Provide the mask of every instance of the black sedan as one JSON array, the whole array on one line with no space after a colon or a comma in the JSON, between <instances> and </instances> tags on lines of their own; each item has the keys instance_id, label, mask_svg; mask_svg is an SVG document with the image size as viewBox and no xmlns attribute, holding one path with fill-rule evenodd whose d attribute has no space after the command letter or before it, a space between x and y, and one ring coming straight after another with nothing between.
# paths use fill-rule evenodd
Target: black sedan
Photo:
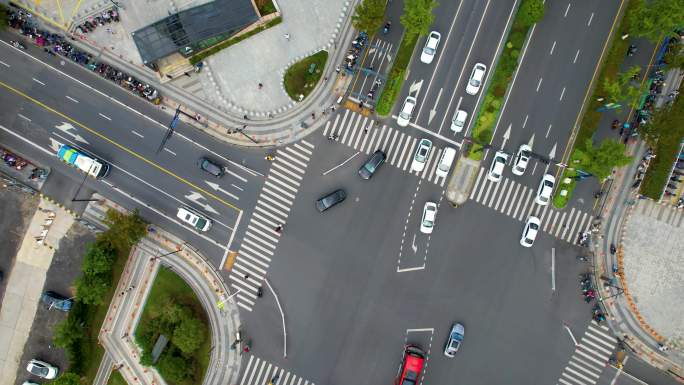
<instances>
[{"instance_id":1,"label":"black sedan","mask_svg":"<svg viewBox=\"0 0 684 385\"><path fill-rule=\"evenodd\" d=\"M380 150L376 150L368 159L359 170L358 172L361 178L365 180L370 179L379 168L386 160L386 154Z\"/></svg>"},{"instance_id":2,"label":"black sedan","mask_svg":"<svg viewBox=\"0 0 684 385\"><path fill-rule=\"evenodd\" d=\"M343 189L338 189L324 196L316 201L316 208L320 211L318 212L323 212L346 199L346 193Z\"/></svg>"}]
</instances>

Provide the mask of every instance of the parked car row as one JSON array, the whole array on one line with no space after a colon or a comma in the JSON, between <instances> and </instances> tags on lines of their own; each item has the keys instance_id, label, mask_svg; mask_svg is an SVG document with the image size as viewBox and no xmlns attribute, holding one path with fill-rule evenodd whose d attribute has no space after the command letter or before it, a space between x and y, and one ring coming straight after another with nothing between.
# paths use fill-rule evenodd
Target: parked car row
<instances>
[{"instance_id":1,"label":"parked car row","mask_svg":"<svg viewBox=\"0 0 684 385\"><path fill-rule=\"evenodd\" d=\"M395 381L395 385L415 385L419 383L427 357L427 353L420 347L414 344L409 344L404 347L402 362L398 375ZM448 358L454 358L460 347L464 339L464 326L460 323L454 323L451 328L446 340L443 353Z\"/></svg>"}]
</instances>

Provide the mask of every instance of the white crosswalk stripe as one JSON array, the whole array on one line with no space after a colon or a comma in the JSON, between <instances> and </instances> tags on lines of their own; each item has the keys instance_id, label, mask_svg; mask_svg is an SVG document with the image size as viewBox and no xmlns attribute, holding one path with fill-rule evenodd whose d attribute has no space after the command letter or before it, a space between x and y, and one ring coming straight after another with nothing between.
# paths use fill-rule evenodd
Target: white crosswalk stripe
<instances>
[{"instance_id":1,"label":"white crosswalk stripe","mask_svg":"<svg viewBox=\"0 0 684 385\"><path fill-rule=\"evenodd\" d=\"M542 223L542 230L553 236L568 242L575 242L577 233L589 231L591 223L591 216L573 207L570 211L566 210L561 211L556 209L550 204L546 206L541 206L534 201L536 193L532 188L523 185L510 178L504 178L497 183L489 181L486 176L487 170L481 167L476 179L475 185L469 198L474 201L520 221L526 221L528 216L533 215L537 216Z\"/></svg>"},{"instance_id":2,"label":"white crosswalk stripe","mask_svg":"<svg viewBox=\"0 0 684 385\"><path fill-rule=\"evenodd\" d=\"M250 356L244 371L241 376L240 385L266 385L271 382L278 385L315 385L315 383L299 377L293 373L253 355Z\"/></svg>"},{"instance_id":3,"label":"white crosswalk stripe","mask_svg":"<svg viewBox=\"0 0 684 385\"><path fill-rule=\"evenodd\" d=\"M403 131L386 125L376 126L373 120L349 110L345 110L333 119L327 122L322 134L327 137L333 134L337 135L336 141L364 153L369 154L380 148L386 154L388 163L404 171L408 169L414 154L419 139L407 134ZM444 149L433 146L423 171L419 173L411 172L421 178L443 187L447 178L436 175L438 161Z\"/></svg>"},{"instance_id":4,"label":"white crosswalk stripe","mask_svg":"<svg viewBox=\"0 0 684 385\"><path fill-rule=\"evenodd\" d=\"M558 384L571 385L591 385L596 384L600 376L617 344L616 338L611 335L607 327L599 324L592 320L588 326L582 338L577 345L573 354L558 380Z\"/></svg>"},{"instance_id":5,"label":"white crosswalk stripe","mask_svg":"<svg viewBox=\"0 0 684 385\"><path fill-rule=\"evenodd\" d=\"M258 198L254 211L247 225L245 234L229 277L233 289L237 291L236 300L239 306L251 312L258 288L262 286L281 234L275 230L277 226L285 224L307 167L314 147L311 143L303 140L285 148L278 149L277 153Z\"/></svg>"}]
</instances>

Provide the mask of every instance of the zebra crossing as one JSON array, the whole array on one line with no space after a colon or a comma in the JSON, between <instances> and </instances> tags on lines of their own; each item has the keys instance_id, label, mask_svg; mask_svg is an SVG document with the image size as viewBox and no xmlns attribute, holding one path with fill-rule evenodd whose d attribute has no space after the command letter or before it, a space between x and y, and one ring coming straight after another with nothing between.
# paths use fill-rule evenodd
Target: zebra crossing
<instances>
[{"instance_id":1,"label":"zebra crossing","mask_svg":"<svg viewBox=\"0 0 684 385\"><path fill-rule=\"evenodd\" d=\"M232 288L236 290L236 300L238 305L247 310L251 311L257 297L257 289L261 287L277 245L281 234L276 228L286 223L292 205L309 162L314 146L304 139L292 145L284 148L278 149L257 201L255 208L250 219L236 258L229 276Z\"/></svg>"},{"instance_id":2,"label":"zebra crossing","mask_svg":"<svg viewBox=\"0 0 684 385\"><path fill-rule=\"evenodd\" d=\"M591 385L596 384L600 376L616 346L617 342L616 338L610 334L608 327L599 324L592 320L575 350L568 364L564 369L558 381L559 385Z\"/></svg>"},{"instance_id":3,"label":"zebra crossing","mask_svg":"<svg viewBox=\"0 0 684 385\"><path fill-rule=\"evenodd\" d=\"M542 206L534 202L536 191L509 178L503 178L498 183L489 181L486 177L487 171L481 166L474 187L469 198L496 211L520 221L525 221L531 215L538 217L542 223L542 230L547 233L557 238L573 243L577 240L577 233L589 231L591 224L591 215L573 207L569 210L560 211L552 207L552 205Z\"/></svg>"},{"instance_id":4,"label":"zebra crossing","mask_svg":"<svg viewBox=\"0 0 684 385\"><path fill-rule=\"evenodd\" d=\"M248 361L240 383L240 385L266 385L270 383L281 385L315 385L314 383L297 376L290 372L257 357L251 354Z\"/></svg>"},{"instance_id":5,"label":"zebra crossing","mask_svg":"<svg viewBox=\"0 0 684 385\"><path fill-rule=\"evenodd\" d=\"M367 154L380 149L386 154L387 158L386 162L404 171L408 169L412 160L420 138L416 138L401 131L385 125L381 127L375 126L374 120L361 114L345 109L344 113L336 114L334 121L328 120L322 134L327 137L332 134L338 135L336 141ZM420 172L408 171L443 188L447 178L435 174L436 166L444 148L438 148L433 145L424 169ZM454 144L459 148L459 144Z\"/></svg>"}]
</instances>

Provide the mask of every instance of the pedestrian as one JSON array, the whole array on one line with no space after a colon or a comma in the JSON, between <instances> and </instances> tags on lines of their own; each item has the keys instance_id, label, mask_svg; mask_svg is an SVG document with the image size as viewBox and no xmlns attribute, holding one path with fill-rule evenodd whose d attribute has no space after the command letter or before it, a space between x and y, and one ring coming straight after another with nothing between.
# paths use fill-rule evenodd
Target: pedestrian
<instances>
[{"instance_id":1,"label":"pedestrian","mask_svg":"<svg viewBox=\"0 0 684 385\"><path fill-rule=\"evenodd\" d=\"M247 128L247 124L245 124L242 126L242 130L246 129Z\"/></svg>"},{"instance_id":2,"label":"pedestrian","mask_svg":"<svg viewBox=\"0 0 684 385\"><path fill-rule=\"evenodd\" d=\"M244 274L244 279L246 280L250 278L250 275L248 274Z\"/></svg>"},{"instance_id":3,"label":"pedestrian","mask_svg":"<svg viewBox=\"0 0 684 385\"><path fill-rule=\"evenodd\" d=\"M327 82L328 78L329 77L324 77L324 82Z\"/></svg>"},{"instance_id":4,"label":"pedestrian","mask_svg":"<svg viewBox=\"0 0 684 385\"><path fill-rule=\"evenodd\" d=\"M315 113L312 112L311 115L311 117L314 121L315 119Z\"/></svg>"},{"instance_id":5,"label":"pedestrian","mask_svg":"<svg viewBox=\"0 0 684 385\"><path fill-rule=\"evenodd\" d=\"M191 76L189 72L185 72L184 75L188 77L192 77Z\"/></svg>"},{"instance_id":6,"label":"pedestrian","mask_svg":"<svg viewBox=\"0 0 684 385\"><path fill-rule=\"evenodd\" d=\"M243 352L245 353L249 353L250 349L248 345L246 343L243 348Z\"/></svg>"},{"instance_id":7,"label":"pedestrian","mask_svg":"<svg viewBox=\"0 0 684 385\"><path fill-rule=\"evenodd\" d=\"M275 231L278 233L281 233L283 229L283 225L281 224L280 224L275 227Z\"/></svg>"},{"instance_id":8,"label":"pedestrian","mask_svg":"<svg viewBox=\"0 0 684 385\"><path fill-rule=\"evenodd\" d=\"M168 74L164 75L169 79L173 79L174 78L170 75Z\"/></svg>"},{"instance_id":9,"label":"pedestrian","mask_svg":"<svg viewBox=\"0 0 684 385\"><path fill-rule=\"evenodd\" d=\"M358 105L359 108L362 109L363 109L364 105L363 101L360 101Z\"/></svg>"},{"instance_id":10,"label":"pedestrian","mask_svg":"<svg viewBox=\"0 0 684 385\"><path fill-rule=\"evenodd\" d=\"M263 87L263 84L262 83L258 83L258 88L260 91Z\"/></svg>"},{"instance_id":11,"label":"pedestrian","mask_svg":"<svg viewBox=\"0 0 684 385\"><path fill-rule=\"evenodd\" d=\"M244 120L249 120L249 118L247 114L246 113L243 117Z\"/></svg>"},{"instance_id":12,"label":"pedestrian","mask_svg":"<svg viewBox=\"0 0 684 385\"><path fill-rule=\"evenodd\" d=\"M290 39L290 35L289 33L285 33L284 36L284 37L288 42Z\"/></svg>"},{"instance_id":13,"label":"pedestrian","mask_svg":"<svg viewBox=\"0 0 684 385\"><path fill-rule=\"evenodd\" d=\"M341 70L339 65L338 65L335 70L337 71L335 72L339 74Z\"/></svg>"},{"instance_id":14,"label":"pedestrian","mask_svg":"<svg viewBox=\"0 0 684 385\"><path fill-rule=\"evenodd\" d=\"M365 134L369 133L367 132L369 131L367 126L365 127L364 128L364 132L363 130L364 134Z\"/></svg>"}]
</instances>

